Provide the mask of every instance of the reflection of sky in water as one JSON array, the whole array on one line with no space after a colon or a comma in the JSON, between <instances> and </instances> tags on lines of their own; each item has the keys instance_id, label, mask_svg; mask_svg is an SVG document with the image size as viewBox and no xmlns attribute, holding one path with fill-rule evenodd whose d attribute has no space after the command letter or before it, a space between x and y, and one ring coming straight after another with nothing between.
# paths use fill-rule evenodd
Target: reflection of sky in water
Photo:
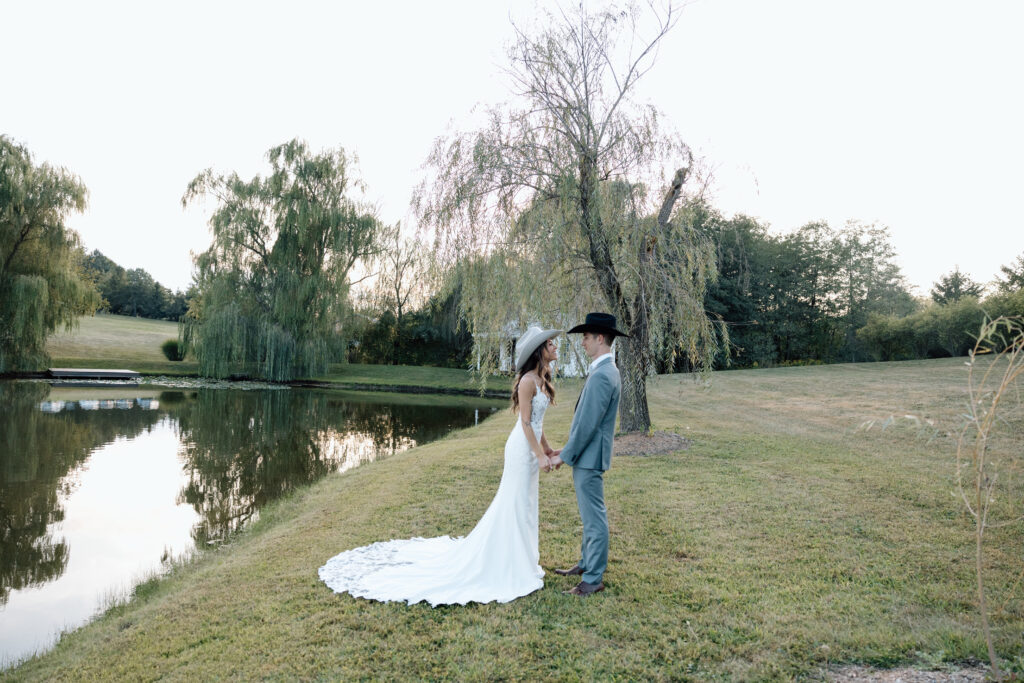
<instances>
[{"instance_id":1,"label":"reflection of sky in water","mask_svg":"<svg viewBox=\"0 0 1024 683\"><path fill-rule=\"evenodd\" d=\"M343 433L333 430L321 434L325 442L324 453L328 459L338 464L337 471L343 472L361 464L414 447L416 443L408 437L395 437L391 449L383 449L374 444L373 435L361 433Z\"/></svg>"},{"instance_id":2,"label":"reflection of sky in water","mask_svg":"<svg viewBox=\"0 0 1024 683\"><path fill-rule=\"evenodd\" d=\"M295 485L307 484L316 473L346 470L439 437L455 425L468 426L479 417L472 408L350 402L331 394L251 394L205 394L205 399L226 399L222 404L167 394L157 398L49 400L22 406L51 421L40 427L50 433L60 425L66 430L84 429L104 415L117 421L104 420L108 432L84 431L88 435L127 433L137 436L117 436L111 443L93 441L70 472L48 485L57 491L55 511L63 510L64 520L47 525L44 539L69 548L67 565L56 577L39 585L11 590L6 605L0 603L0 667L52 646L60 631L80 626L112 599L126 595L142 577L161 570L161 560L186 554L198 542L222 543L224 533L258 517L258 505ZM292 484L263 479L252 463L265 463L268 457L280 464L273 476L298 477ZM7 425L25 437L33 433L28 417L14 406ZM35 480L32 467L8 482L14 487ZM19 473L18 458L8 454L7 465ZM296 454L300 465L290 469L287 465ZM187 501L187 490L199 493ZM313 403L291 403L306 398Z\"/></svg>"},{"instance_id":3,"label":"reflection of sky in water","mask_svg":"<svg viewBox=\"0 0 1024 683\"><path fill-rule=\"evenodd\" d=\"M178 555L192 547L191 531L199 516L191 506L176 504L176 497L187 479L178 456L179 442L168 419L132 439L120 439L96 449L81 467L67 476L74 481L72 492L60 502L65 512L64 521L51 525L50 532L55 538L63 537L70 549L67 567L59 578L42 586L13 591L6 606L0 609L0 640L3 659L14 659L54 644L58 630L79 626L98 610L104 597L125 592L146 573L158 569L164 552Z\"/></svg>"}]
</instances>

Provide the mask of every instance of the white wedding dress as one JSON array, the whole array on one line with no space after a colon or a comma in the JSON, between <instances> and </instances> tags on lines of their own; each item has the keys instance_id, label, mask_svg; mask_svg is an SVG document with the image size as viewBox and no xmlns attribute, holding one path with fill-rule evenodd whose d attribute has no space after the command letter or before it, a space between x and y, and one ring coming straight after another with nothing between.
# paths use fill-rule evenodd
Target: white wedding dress
<instances>
[{"instance_id":1,"label":"white wedding dress","mask_svg":"<svg viewBox=\"0 0 1024 683\"><path fill-rule=\"evenodd\" d=\"M544 572L539 565L538 530L538 482L539 464L529 446L521 419L517 417L515 425L505 444L503 474L495 497L475 528L465 537L416 538L381 542L343 552L331 558L319 571L319 576L334 592L381 601L404 601L411 605L424 600L432 605L501 602L507 602L542 588ZM549 404L547 395L538 390L531 402L531 426L539 441L542 431L543 416Z\"/></svg>"}]
</instances>

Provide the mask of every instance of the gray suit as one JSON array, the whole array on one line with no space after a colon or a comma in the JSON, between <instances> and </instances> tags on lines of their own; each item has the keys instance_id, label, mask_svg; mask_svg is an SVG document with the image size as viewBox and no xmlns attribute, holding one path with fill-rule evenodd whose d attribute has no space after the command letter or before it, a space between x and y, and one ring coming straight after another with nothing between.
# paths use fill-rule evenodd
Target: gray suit
<instances>
[{"instance_id":1,"label":"gray suit","mask_svg":"<svg viewBox=\"0 0 1024 683\"><path fill-rule=\"evenodd\" d=\"M600 583L607 565L608 545L608 526L603 490L603 473L610 468L616 419L621 390L619 371L611 359L604 359L592 370L584 386L573 417L568 440L560 455L561 459L573 468L573 479L580 515L584 528L579 565L584 571L581 579L590 584Z\"/></svg>"}]
</instances>

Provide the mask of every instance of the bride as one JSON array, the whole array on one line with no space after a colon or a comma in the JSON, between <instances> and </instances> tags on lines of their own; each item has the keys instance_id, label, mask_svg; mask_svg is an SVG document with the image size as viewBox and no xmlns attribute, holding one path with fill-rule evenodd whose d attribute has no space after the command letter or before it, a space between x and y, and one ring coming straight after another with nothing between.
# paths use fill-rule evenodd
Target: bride
<instances>
[{"instance_id":1,"label":"bride","mask_svg":"<svg viewBox=\"0 0 1024 683\"><path fill-rule=\"evenodd\" d=\"M475 528L465 537L418 538L380 542L339 553L319 569L319 577L336 592L381 601L428 602L432 605L507 602L542 588L544 572L539 565L538 532L538 472L551 470L550 456L554 455L543 434L543 416L555 396L550 365L559 357L554 339L562 330L545 330L532 325L516 343L516 382L512 397L512 409L520 415L505 444L503 473L496 495Z\"/></svg>"}]
</instances>

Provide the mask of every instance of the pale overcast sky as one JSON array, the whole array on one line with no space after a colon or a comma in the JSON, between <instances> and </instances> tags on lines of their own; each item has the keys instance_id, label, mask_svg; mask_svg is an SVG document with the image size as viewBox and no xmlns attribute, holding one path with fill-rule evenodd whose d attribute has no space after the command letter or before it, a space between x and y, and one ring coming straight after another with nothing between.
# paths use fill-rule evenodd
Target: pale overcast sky
<instances>
[{"instance_id":1,"label":"pale overcast sky","mask_svg":"<svg viewBox=\"0 0 1024 683\"><path fill-rule=\"evenodd\" d=\"M0 0L2 84L0 88L0 131L28 147L37 159L78 173L91 192L89 210L70 219L88 249L99 249L125 267L143 267L171 289L188 286L192 252L209 245L204 208L182 209L179 200L189 180L206 167L247 176L267 171L263 154L272 146L298 136L317 148L341 146L359 155L361 174L383 221L409 220L408 203L433 139L466 119L474 104L508 100L504 48L511 36L509 16L526 21L537 6L531 1L233 2L120 3ZM1024 1L698 0L687 4L641 88L641 98L657 105L686 141L716 169L715 202L723 212L757 215L779 233L822 218L838 228L851 218L888 225L906 277L921 293L955 265L985 282L1024 250L1024 222L1017 200L1024 181L1024 96L1022 88Z\"/></svg>"}]
</instances>

